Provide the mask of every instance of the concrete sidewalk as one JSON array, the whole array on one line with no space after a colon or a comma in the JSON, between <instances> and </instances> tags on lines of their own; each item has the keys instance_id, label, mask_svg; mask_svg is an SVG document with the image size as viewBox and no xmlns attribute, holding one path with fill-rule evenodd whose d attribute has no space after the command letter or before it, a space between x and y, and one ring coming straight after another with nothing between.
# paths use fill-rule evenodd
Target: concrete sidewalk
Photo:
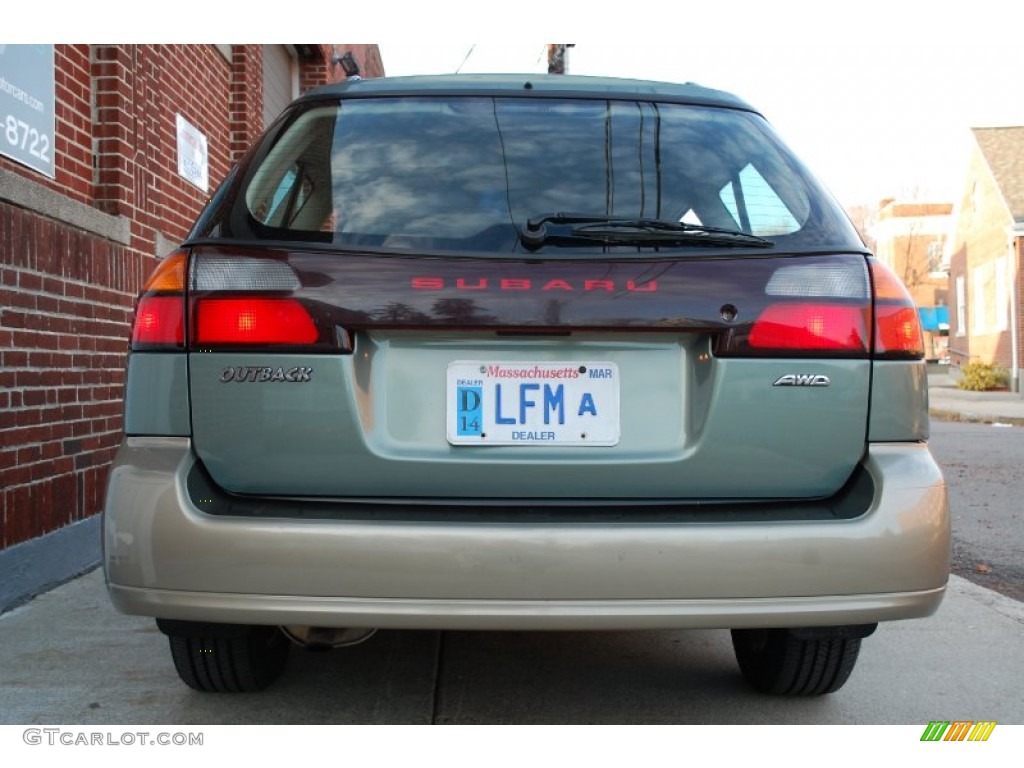
<instances>
[{"instance_id":1,"label":"concrete sidewalk","mask_svg":"<svg viewBox=\"0 0 1024 768\"><path fill-rule=\"evenodd\" d=\"M116 614L107 596L101 572L95 571L47 593L0 618L0 723L29 725L174 724L512 724L915 724L921 728L933 719L993 720L1002 725L1024 723L1024 698L1019 694L1024 665L1024 604L953 576L939 612L928 618L884 623L865 643L849 684L832 697L784 699L755 694L741 680L726 630L689 630L654 632L379 632L364 644L324 654L294 649L284 676L263 694L206 695L184 687L173 669L168 644L151 619Z\"/></svg>"},{"instance_id":2,"label":"concrete sidewalk","mask_svg":"<svg viewBox=\"0 0 1024 768\"><path fill-rule=\"evenodd\" d=\"M956 377L950 374L931 374L929 378L929 401L931 417L942 420L987 423L997 423L1024 426L1024 398L1018 393L1005 391L979 392L961 390L956 387Z\"/></svg>"}]
</instances>

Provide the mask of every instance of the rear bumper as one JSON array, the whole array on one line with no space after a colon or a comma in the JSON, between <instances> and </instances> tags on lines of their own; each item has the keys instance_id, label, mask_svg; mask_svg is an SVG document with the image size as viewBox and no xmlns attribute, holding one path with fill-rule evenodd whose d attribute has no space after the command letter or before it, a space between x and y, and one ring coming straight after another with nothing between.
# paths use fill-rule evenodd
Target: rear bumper
<instances>
[{"instance_id":1,"label":"rear bumper","mask_svg":"<svg viewBox=\"0 0 1024 768\"><path fill-rule=\"evenodd\" d=\"M929 615L939 606L945 587L929 591L873 595L762 599L694 600L453 600L321 598L167 591L111 585L109 590L115 604L124 612L168 618L247 624L269 624L410 629L493 630L623 630L646 629L787 627L859 624Z\"/></svg>"},{"instance_id":2,"label":"rear bumper","mask_svg":"<svg viewBox=\"0 0 1024 768\"><path fill-rule=\"evenodd\" d=\"M854 519L768 522L487 522L483 514L477 521L384 521L221 517L203 513L189 497L186 480L194 461L187 438L127 438L111 472L104 518L104 562L109 591L116 606L124 612L173 619L235 623L437 629L595 629L806 626L864 623L929 615L940 605L950 564L950 523L944 481L925 444L873 444L864 464L876 489L866 512Z\"/></svg>"}]
</instances>

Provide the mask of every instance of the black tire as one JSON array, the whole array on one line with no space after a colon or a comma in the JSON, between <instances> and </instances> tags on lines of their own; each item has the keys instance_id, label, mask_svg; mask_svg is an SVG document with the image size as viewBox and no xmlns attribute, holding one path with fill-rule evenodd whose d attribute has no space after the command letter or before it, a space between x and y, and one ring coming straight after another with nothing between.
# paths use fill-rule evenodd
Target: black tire
<instances>
[{"instance_id":1,"label":"black tire","mask_svg":"<svg viewBox=\"0 0 1024 768\"><path fill-rule=\"evenodd\" d=\"M204 692L227 693L254 692L264 689L280 676L286 664L290 643L277 627L254 626L245 628L231 636L197 637L182 635L168 635L171 654L177 672L182 681L193 689Z\"/></svg>"},{"instance_id":2,"label":"black tire","mask_svg":"<svg viewBox=\"0 0 1024 768\"><path fill-rule=\"evenodd\" d=\"M857 661L861 642L860 637L844 637L800 638L788 629L745 629L732 631L733 646L741 672L748 683L761 692L778 695L795 696L811 696L831 693L838 690L846 683Z\"/></svg>"}]
</instances>

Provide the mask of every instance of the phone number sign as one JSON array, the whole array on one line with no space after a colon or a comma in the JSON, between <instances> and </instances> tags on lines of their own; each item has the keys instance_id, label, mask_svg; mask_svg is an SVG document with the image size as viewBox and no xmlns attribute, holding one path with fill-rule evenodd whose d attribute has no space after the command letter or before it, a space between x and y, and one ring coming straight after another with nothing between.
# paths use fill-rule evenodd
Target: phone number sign
<instances>
[{"instance_id":1,"label":"phone number sign","mask_svg":"<svg viewBox=\"0 0 1024 768\"><path fill-rule=\"evenodd\" d=\"M54 46L46 44L0 44L0 153L51 178L55 178L55 81Z\"/></svg>"}]
</instances>

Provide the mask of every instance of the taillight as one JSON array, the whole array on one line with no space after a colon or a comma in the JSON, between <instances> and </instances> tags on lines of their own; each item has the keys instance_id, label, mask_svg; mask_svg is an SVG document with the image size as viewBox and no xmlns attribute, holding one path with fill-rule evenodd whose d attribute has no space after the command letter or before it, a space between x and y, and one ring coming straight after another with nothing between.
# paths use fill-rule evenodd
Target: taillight
<instances>
[{"instance_id":1,"label":"taillight","mask_svg":"<svg viewBox=\"0 0 1024 768\"><path fill-rule=\"evenodd\" d=\"M867 313L863 307L857 306L831 305L825 303L807 302L803 303L784 303L769 305L760 315L752 326L748 341L750 348L761 350L812 352L840 352L865 353L867 348Z\"/></svg>"},{"instance_id":2,"label":"taillight","mask_svg":"<svg viewBox=\"0 0 1024 768\"><path fill-rule=\"evenodd\" d=\"M137 308L133 336L133 345L167 345L177 347L182 346L184 341L183 315L183 305L184 301L182 296L165 296L158 295L141 297Z\"/></svg>"},{"instance_id":3,"label":"taillight","mask_svg":"<svg viewBox=\"0 0 1024 768\"><path fill-rule=\"evenodd\" d=\"M884 359L920 359L924 357L923 336L918 312L906 287L886 264L871 258L869 264L874 284L875 296L875 324L874 357Z\"/></svg>"},{"instance_id":4,"label":"taillight","mask_svg":"<svg viewBox=\"0 0 1024 768\"><path fill-rule=\"evenodd\" d=\"M868 356L871 336L871 304L868 272L862 256L835 256L803 261L797 259L774 270L766 280L763 303L738 308L736 314L739 322L719 339L715 352L721 356L744 357L817 357L864 358Z\"/></svg>"},{"instance_id":5,"label":"taillight","mask_svg":"<svg viewBox=\"0 0 1024 768\"><path fill-rule=\"evenodd\" d=\"M250 349L257 346L290 348L303 347L350 352L349 337L326 318L318 321L305 304L293 295L302 288L294 270L283 260L235 255L190 255L181 249L162 261L144 286L137 304L132 334L132 350L138 350L233 349Z\"/></svg>"},{"instance_id":6,"label":"taillight","mask_svg":"<svg viewBox=\"0 0 1024 768\"><path fill-rule=\"evenodd\" d=\"M132 349L182 349L185 344L185 332L184 328L185 280L187 257L186 251L176 251L162 261L145 284L137 303L132 335Z\"/></svg>"},{"instance_id":7,"label":"taillight","mask_svg":"<svg viewBox=\"0 0 1024 768\"><path fill-rule=\"evenodd\" d=\"M317 327L304 306L294 298L203 298L196 303L194 342L203 347L215 345L307 345L315 343L319 338Z\"/></svg>"},{"instance_id":8,"label":"taillight","mask_svg":"<svg viewBox=\"0 0 1024 768\"><path fill-rule=\"evenodd\" d=\"M199 253L193 255L189 280L189 343L195 349L251 349L256 347L305 348L311 351L319 350L348 351L337 340L345 335L337 332L336 325L318 304L306 302L295 296L303 290L298 275L286 260L245 254ZM321 314L313 314L318 306Z\"/></svg>"},{"instance_id":9,"label":"taillight","mask_svg":"<svg viewBox=\"0 0 1024 768\"><path fill-rule=\"evenodd\" d=\"M753 319L737 324L719 339L715 353L724 356L761 357L841 357L888 359L923 359L923 340L918 313L907 290L897 276L881 262L856 256L836 256L802 263L798 260L774 270L766 282L764 304L753 308Z\"/></svg>"}]
</instances>

